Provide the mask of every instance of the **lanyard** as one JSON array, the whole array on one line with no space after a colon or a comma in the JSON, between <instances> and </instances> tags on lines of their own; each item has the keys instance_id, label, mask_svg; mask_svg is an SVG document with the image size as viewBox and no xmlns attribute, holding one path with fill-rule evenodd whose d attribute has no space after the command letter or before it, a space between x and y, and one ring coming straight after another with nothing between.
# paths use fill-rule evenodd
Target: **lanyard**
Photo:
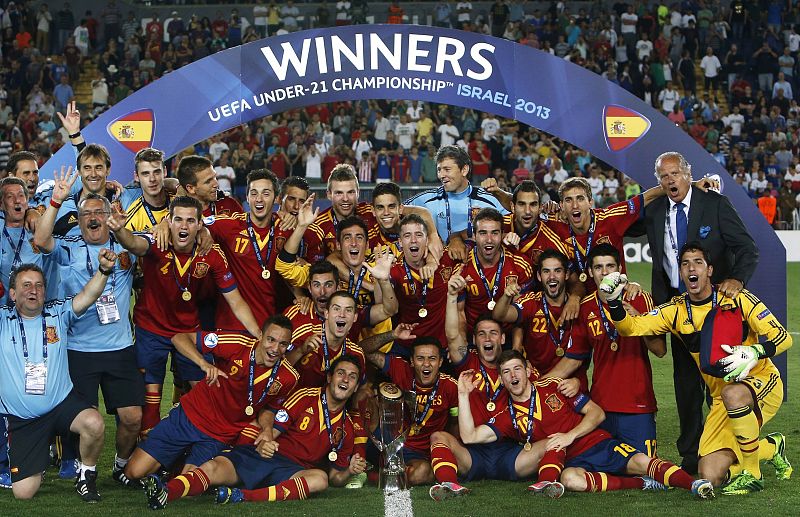
<instances>
[{"instance_id":1,"label":"lanyard","mask_svg":"<svg viewBox=\"0 0 800 517\"><path fill-rule=\"evenodd\" d=\"M264 272L268 269L272 253L274 230L274 224L271 225L269 234L266 255L266 260L262 255L258 240L252 225L251 219L248 213L246 217L247 226L247 230L251 244L254 250L255 255L259 265Z\"/></svg>"},{"instance_id":2,"label":"lanyard","mask_svg":"<svg viewBox=\"0 0 800 517\"><path fill-rule=\"evenodd\" d=\"M535 238L531 240L528 244L523 246L523 242L528 238L539 230L539 223L537 222L534 226L524 233L520 238L520 252L523 253L527 252L534 244L536 240Z\"/></svg>"},{"instance_id":3,"label":"lanyard","mask_svg":"<svg viewBox=\"0 0 800 517\"><path fill-rule=\"evenodd\" d=\"M452 232L451 211L448 194L444 189L444 187L439 187L439 193L443 198L445 202L448 239ZM468 188L467 199L468 199L467 220L467 238L471 239L473 234L471 217L472 209L471 184Z\"/></svg>"},{"instance_id":4,"label":"lanyard","mask_svg":"<svg viewBox=\"0 0 800 517\"><path fill-rule=\"evenodd\" d=\"M158 224L153 214L149 204L143 198L142 200L142 204L144 208L146 214L153 228L154 227Z\"/></svg>"},{"instance_id":5,"label":"lanyard","mask_svg":"<svg viewBox=\"0 0 800 517\"><path fill-rule=\"evenodd\" d=\"M180 290L185 293L189 291L191 280L191 274L188 275L188 279L186 287L183 287L180 282L179 275L182 276L183 273L179 272L180 267L177 258L177 253L173 250L172 254L173 262L173 276L176 283ZM197 246L196 242L192 251L192 255L188 262L186 266L187 273L195 256ZM177 271L180 274L176 274Z\"/></svg>"},{"instance_id":6,"label":"lanyard","mask_svg":"<svg viewBox=\"0 0 800 517\"><path fill-rule=\"evenodd\" d=\"M490 299L490 302L494 300L499 289L501 276L504 263L504 251L501 247L501 252L500 257L494 277L493 282L490 284L487 279L474 249L471 251L472 255L473 264L485 288L486 292Z\"/></svg>"},{"instance_id":7,"label":"lanyard","mask_svg":"<svg viewBox=\"0 0 800 517\"><path fill-rule=\"evenodd\" d=\"M617 341L619 335L618 331L615 326L611 325L599 300L599 298L596 298L600 316L607 335L611 339L612 343Z\"/></svg>"},{"instance_id":8,"label":"lanyard","mask_svg":"<svg viewBox=\"0 0 800 517\"><path fill-rule=\"evenodd\" d=\"M403 259L403 264L408 282L412 291L415 295L417 294L415 282L410 268L405 259ZM419 298L419 305L424 307L427 295L428 286L428 282L422 281L422 285L421 292Z\"/></svg>"},{"instance_id":9,"label":"lanyard","mask_svg":"<svg viewBox=\"0 0 800 517\"><path fill-rule=\"evenodd\" d=\"M485 392L491 403L492 402L497 399L502 389L502 383L498 383L498 387L497 387L492 394L491 387L492 382L487 372L482 363L480 365L480 372L484 379L485 385Z\"/></svg>"},{"instance_id":10,"label":"lanyard","mask_svg":"<svg viewBox=\"0 0 800 517\"><path fill-rule=\"evenodd\" d=\"M678 262L678 268L680 268L680 261L679 259L680 251L677 246L676 239L673 234L671 227L670 218L670 210L668 210L666 221L666 226L670 240L670 243L676 258L676 262Z\"/></svg>"},{"instance_id":11,"label":"lanyard","mask_svg":"<svg viewBox=\"0 0 800 517\"><path fill-rule=\"evenodd\" d=\"M88 274L90 278L94 275L94 271L92 263L89 249L88 244L84 241L83 247L86 249L86 269ZM114 293L115 289L116 271L116 267L112 267L111 280L111 292ZM112 235L109 240L111 251L114 252L114 244L115 240Z\"/></svg>"},{"instance_id":12,"label":"lanyard","mask_svg":"<svg viewBox=\"0 0 800 517\"><path fill-rule=\"evenodd\" d=\"M691 304L688 293L684 297L687 314L687 319L695 330L697 331L693 321ZM718 294L716 288L712 286L712 310L718 303Z\"/></svg>"},{"instance_id":13,"label":"lanyard","mask_svg":"<svg viewBox=\"0 0 800 517\"><path fill-rule=\"evenodd\" d=\"M415 424L420 427L422 426L429 413L431 409L432 404L437 395L438 391L439 383L439 376L437 379L432 390L429 394L424 408L421 414L416 416L415 420ZM416 378L412 382L412 392L416 393Z\"/></svg>"},{"instance_id":14,"label":"lanyard","mask_svg":"<svg viewBox=\"0 0 800 517\"><path fill-rule=\"evenodd\" d=\"M258 344L253 347L250 356L249 374L248 397L248 403L251 408L253 405L254 382L255 378L255 347L260 345ZM264 400L275 380L277 376L282 360L280 359L273 365L270 376L257 403L255 404L261 404Z\"/></svg>"},{"instance_id":15,"label":"lanyard","mask_svg":"<svg viewBox=\"0 0 800 517\"><path fill-rule=\"evenodd\" d=\"M366 268L362 266L359 273L357 280L355 274L349 269L349 273L348 292L357 298L359 295L363 281L367 272Z\"/></svg>"},{"instance_id":16,"label":"lanyard","mask_svg":"<svg viewBox=\"0 0 800 517\"><path fill-rule=\"evenodd\" d=\"M209 205L210 212L212 216L215 216L216 214L216 204L213 200Z\"/></svg>"},{"instance_id":17,"label":"lanyard","mask_svg":"<svg viewBox=\"0 0 800 517\"><path fill-rule=\"evenodd\" d=\"M333 447L333 453L341 449L344 441L345 434L344 431L338 444L333 444L333 432L325 388L323 388L321 395L321 399L325 424L328 432L330 445ZM344 423L347 417L346 408L342 412L342 427L344 427Z\"/></svg>"},{"instance_id":18,"label":"lanyard","mask_svg":"<svg viewBox=\"0 0 800 517\"><path fill-rule=\"evenodd\" d=\"M542 302L544 315L547 323L548 334L551 340L556 347L556 348L560 348L565 330L564 330L563 326L558 329L559 333L558 340L556 340L555 336L550 330L552 319L547 301L547 297L545 293L542 293Z\"/></svg>"},{"instance_id":19,"label":"lanyard","mask_svg":"<svg viewBox=\"0 0 800 517\"><path fill-rule=\"evenodd\" d=\"M26 362L27 362L29 356L26 335L23 320L17 309L15 309L16 316L18 320L23 349L23 355ZM41 315L42 329L43 362L47 363L47 330L44 310Z\"/></svg>"},{"instance_id":20,"label":"lanyard","mask_svg":"<svg viewBox=\"0 0 800 517\"><path fill-rule=\"evenodd\" d=\"M534 426L534 409L536 398L536 393L535 388L531 385L531 392L528 415L528 423L526 431L526 443L531 443ZM514 428L519 434L520 430L517 423L516 414L512 397L509 396L508 403L509 411Z\"/></svg>"},{"instance_id":21,"label":"lanyard","mask_svg":"<svg viewBox=\"0 0 800 517\"><path fill-rule=\"evenodd\" d=\"M571 235L571 239L575 256L578 263L579 271L585 274L584 257L581 253L573 228L569 225L569 230ZM585 251L587 258L590 252L593 240L593 236L595 231L595 216L594 211L590 211L591 219L590 227L588 232L587 243ZM588 267L588 261L586 265Z\"/></svg>"},{"instance_id":22,"label":"lanyard","mask_svg":"<svg viewBox=\"0 0 800 517\"><path fill-rule=\"evenodd\" d=\"M20 236L16 245L15 246L8 232L6 227L4 225L3 230L3 234L6 239L11 247L13 253L13 257L10 272L15 271L19 266L21 262L21 249L23 245L25 236L26 236L26 231L24 227L20 227Z\"/></svg>"},{"instance_id":23,"label":"lanyard","mask_svg":"<svg viewBox=\"0 0 800 517\"><path fill-rule=\"evenodd\" d=\"M329 347L324 322L322 325L322 339L323 359L324 373L328 371L330 367ZM346 351L346 345L347 339L345 339L342 344L340 355L343 355Z\"/></svg>"}]
</instances>

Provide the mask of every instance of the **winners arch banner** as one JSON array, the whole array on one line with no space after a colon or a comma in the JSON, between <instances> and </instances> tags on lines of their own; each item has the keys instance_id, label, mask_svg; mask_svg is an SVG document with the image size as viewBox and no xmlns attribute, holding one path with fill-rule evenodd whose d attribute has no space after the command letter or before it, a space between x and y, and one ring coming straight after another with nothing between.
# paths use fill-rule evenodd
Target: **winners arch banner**
<instances>
[{"instance_id":1,"label":"winners arch banner","mask_svg":"<svg viewBox=\"0 0 800 517\"><path fill-rule=\"evenodd\" d=\"M497 114L540 129L585 150L636 180L644 187L655 186L654 161L664 151L680 151L692 165L695 175L718 173L732 187L724 190L751 232L761 253L758 268L748 285L784 323L787 316L785 247L743 190L737 187L726 171L688 135L647 104L620 87L583 68L537 50L506 40L457 30L411 25L361 25L303 31L261 40L223 51L182 67L139 90L98 117L82 131L86 141L107 146L112 158L111 176L124 184L131 180L134 152L150 144L171 156L201 140L257 118L320 103L374 99L410 99L461 106ZM45 179L62 165L75 165L74 151L66 145L42 167Z\"/></svg>"}]
</instances>

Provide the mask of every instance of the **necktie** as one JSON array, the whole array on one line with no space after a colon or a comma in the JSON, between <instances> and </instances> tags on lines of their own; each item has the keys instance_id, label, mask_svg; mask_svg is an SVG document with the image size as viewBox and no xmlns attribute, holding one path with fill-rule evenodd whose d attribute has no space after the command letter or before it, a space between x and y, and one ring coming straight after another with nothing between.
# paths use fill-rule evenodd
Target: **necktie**
<instances>
[{"instance_id":1,"label":"necktie","mask_svg":"<svg viewBox=\"0 0 800 517\"><path fill-rule=\"evenodd\" d=\"M686 243L688 230L688 220L684 209L686 206L684 203L680 202L676 204L676 232L678 251L680 251ZM682 293L686 291L686 288L682 279L679 280L679 289ZM678 266L680 271L680 260L678 256Z\"/></svg>"}]
</instances>

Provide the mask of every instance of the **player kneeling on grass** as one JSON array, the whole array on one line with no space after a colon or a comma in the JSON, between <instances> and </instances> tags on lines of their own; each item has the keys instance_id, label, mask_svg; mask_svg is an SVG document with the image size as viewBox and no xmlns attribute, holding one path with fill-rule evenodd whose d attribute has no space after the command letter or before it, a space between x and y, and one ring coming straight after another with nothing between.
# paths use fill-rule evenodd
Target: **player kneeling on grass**
<instances>
[{"instance_id":1,"label":"player kneeling on grass","mask_svg":"<svg viewBox=\"0 0 800 517\"><path fill-rule=\"evenodd\" d=\"M604 411L584 394L567 398L557 389L560 379L552 378L530 383L530 366L517 350L504 351L499 361L501 379L510 396L506 409L482 425L475 427L471 413L469 395L475 387L472 372L463 372L459 378L459 427L462 440L466 445L492 443L504 438L523 443L523 450L534 450L534 442L545 441L545 451L538 468L538 482L528 487L529 491L555 498L560 497L565 490L596 492L630 488L651 489L673 486L686 489L701 498L710 498L714 496L712 484L705 479L695 480L686 472L670 462L656 458L651 458L625 443L612 438L606 431L596 428L604 419Z\"/></svg>"},{"instance_id":2,"label":"player kneeling on grass","mask_svg":"<svg viewBox=\"0 0 800 517\"><path fill-rule=\"evenodd\" d=\"M613 273L602 279L599 294L606 301L608 312L621 335L657 335L671 333L678 336L694 358L710 391L712 402L699 445L699 473L718 486L731 479L722 489L723 495L740 495L762 490L764 486L759 464L759 460L768 460L775 468L778 479L790 479L792 468L785 455L785 436L775 432L759 440L760 428L774 417L783 402L783 385L779 372L770 358L787 350L792 345L792 339L768 308L753 294L743 289L732 299L721 294L711 282L713 270L708 253L698 242L689 242L681 250L679 256L680 275L687 291L646 314L632 317L622 308L619 296L628 280L624 275ZM767 339L759 343L762 336Z\"/></svg>"},{"instance_id":3,"label":"player kneeling on grass","mask_svg":"<svg viewBox=\"0 0 800 517\"><path fill-rule=\"evenodd\" d=\"M310 494L325 491L329 485L344 486L351 476L362 473L367 465L363 457L353 453L356 422L349 415L346 406L358 387L361 376L359 359L345 353L333 362L327 376L327 385L322 388L308 388L297 390L275 414L272 439L260 439L256 445L239 446L224 452L193 471L175 478L164 485L155 475L146 480L146 494L150 509L163 509L168 502L184 497L200 495L211 486L218 486L216 500L220 504L248 501L277 501L307 499ZM244 488L228 488L238 485Z\"/></svg>"}]
</instances>

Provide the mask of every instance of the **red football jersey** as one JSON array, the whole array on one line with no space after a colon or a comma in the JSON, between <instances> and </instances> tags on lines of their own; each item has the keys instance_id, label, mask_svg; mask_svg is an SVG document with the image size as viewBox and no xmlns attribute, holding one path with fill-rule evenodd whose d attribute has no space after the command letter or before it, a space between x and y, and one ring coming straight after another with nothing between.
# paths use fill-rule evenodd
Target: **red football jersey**
<instances>
[{"instance_id":1,"label":"red football jersey","mask_svg":"<svg viewBox=\"0 0 800 517\"><path fill-rule=\"evenodd\" d=\"M240 433L255 417L246 415L245 409L248 405L249 381L251 354L253 347L258 346L258 340L238 332L217 331L212 333L203 331L197 333L197 349L204 354L213 354L215 366L227 374L227 378L219 377L219 386L210 386L204 381L199 382L185 395L181 398L181 405L190 421L203 433L224 443L233 444ZM274 379L265 395L265 391L273 370L256 364L254 370L253 402L254 416L265 406L277 411L294 389L299 377L298 372L286 361L281 361Z\"/></svg>"},{"instance_id":2,"label":"red football jersey","mask_svg":"<svg viewBox=\"0 0 800 517\"><path fill-rule=\"evenodd\" d=\"M578 355L592 354L594 366L592 377L591 398L606 411L628 413L651 413L657 410L656 398L653 389L652 372L647 349L643 339L635 336L625 337L618 335L613 341L606 330L602 317L596 292L582 300L579 319L573 325L573 347ZM649 294L644 292L630 302L642 315L653 309L653 303ZM613 320L603 314L612 333L615 329Z\"/></svg>"},{"instance_id":3,"label":"red football jersey","mask_svg":"<svg viewBox=\"0 0 800 517\"><path fill-rule=\"evenodd\" d=\"M317 387L324 386L327 382L327 371L323 347L321 344L316 351L310 352L301 358L295 366L300 374L300 380L298 386L303 387ZM361 382L365 381L366 367L366 360L365 355L361 348L348 338L345 338L345 344L337 351L329 350L328 366L337 358L345 353L352 355L358 358L361 369ZM322 323L318 325L314 325L308 334L309 335L322 332ZM298 341L300 345L306 339Z\"/></svg>"},{"instance_id":4,"label":"red football jersey","mask_svg":"<svg viewBox=\"0 0 800 517\"><path fill-rule=\"evenodd\" d=\"M477 259L474 249L470 251L461 273L464 278L470 277L472 279L467 281L467 286L464 292L460 295L459 301L465 301L465 313L467 328L467 332L471 332L478 317L483 314L491 311L488 307L489 302L499 300L509 282L516 281L518 285L523 286L529 282L532 274L531 266L528 260L523 256L504 248L503 266L499 276L501 282L497 289L496 295L491 298L478 272L476 264ZM500 262L494 266L481 268L491 289L494 285L494 281ZM511 329L511 325L504 325L503 329L507 332Z\"/></svg>"},{"instance_id":5,"label":"red football jersey","mask_svg":"<svg viewBox=\"0 0 800 517\"><path fill-rule=\"evenodd\" d=\"M310 312L307 314L302 314L298 305L295 304L284 310L284 314L289 318L293 325L292 342L294 347L301 346L306 339L316 332L319 333L323 322L321 315ZM357 318L348 334L348 339L355 343L359 342L359 335L369 317L370 306L357 308Z\"/></svg>"},{"instance_id":6,"label":"red football jersey","mask_svg":"<svg viewBox=\"0 0 800 517\"><path fill-rule=\"evenodd\" d=\"M170 247L167 251L161 252L152 241L148 253L140 258L144 279L144 286L134 308L134 321L137 326L155 334L170 338L176 334L196 331L199 327L198 305L202 300L215 295L215 291L228 292L238 287L236 281L228 266L225 255L216 244L206 256L177 253ZM182 300L182 292L178 285L188 288L192 296L188 301Z\"/></svg>"},{"instance_id":7,"label":"red football jersey","mask_svg":"<svg viewBox=\"0 0 800 517\"><path fill-rule=\"evenodd\" d=\"M561 379L549 378L534 383L536 400L534 402L534 421L531 442L548 439L551 434L569 432L581 422L583 416L580 412L590 399L584 392L573 398L566 397L558 391L557 386ZM508 404L487 425L494 431L498 438L508 438L522 443L526 442L529 419L530 397L523 402L513 402L516 423L515 427ZM567 460L574 458L612 436L602 429L596 429L575 441L567 448Z\"/></svg>"},{"instance_id":8,"label":"red football jersey","mask_svg":"<svg viewBox=\"0 0 800 517\"><path fill-rule=\"evenodd\" d=\"M413 332L417 336L429 336L437 338L444 349L448 346L444 326L448 287L448 282L453 270L454 264L446 251L434 276L426 282L427 286L424 306L420 304L423 290L423 283L418 271L408 265L408 272L412 277L410 282L406 270L406 264L402 256L394 263L390 271L390 277L399 305L399 312L394 318L395 324L404 323L419 323ZM394 342L402 346L409 347L412 342L398 340ZM424 307L427 312L424 317L420 316L419 311Z\"/></svg>"},{"instance_id":9,"label":"red football jersey","mask_svg":"<svg viewBox=\"0 0 800 517\"><path fill-rule=\"evenodd\" d=\"M470 350L460 363L453 363L453 369L457 376L468 370L473 370L475 379L479 382L478 387L470 393L470 406L474 422L476 426L486 422L506 407L509 393L502 386L497 366L485 366L484 370L489 379L488 388L486 380L481 370L481 363L478 355L474 350ZM494 403L494 409L490 411L487 405L492 400ZM494 399L489 398L496 394Z\"/></svg>"},{"instance_id":10,"label":"red football jersey","mask_svg":"<svg viewBox=\"0 0 800 517\"><path fill-rule=\"evenodd\" d=\"M582 391L588 391L587 364L591 354L583 350L579 351L574 348L572 336L572 322L563 326L563 333L556 328L556 324L561 314L562 307L548 303L549 318L546 317L542 300L543 292L525 294L513 302L518 311L518 323L523 327L523 346L526 357L540 373L545 374L551 370L560 360L562 356L584 361L583 365L573 375L580 380Z\"/></svg>"},{"instance_id":11,"label":"red football jersey","mask_svg":"<svg viewBox=\"0 0 800 517\"><path fill-rule=\"evenodd\" d=\"M233 197L225 195L210 203L208 207L203 211L202 216L204 217L226 215L230 215L238 212L240 213L244 211L240 202Z\"/></svg>"},{"instance_id":12,"label":"red football jersey","mask_svg":"<svg viewBox=\"0 0 800 517\"><path fill-rule=\"evenodd\" d=\"M541 290L540 284L536 278L535 272L538 268L538 258L541 253L548 249L555 249L569 256L569 251L563 244L558 234L553 230L551 221L543 220L539 220L538 225L534 230L527 234L519 235L521 239L517 252L529 259L533 272L531 276L534 284L530 290L535 291ZM516 232L513 222L513 214L506 214L504 218L503 233Z\"/></svg>"},{"instance_id":13,"label":"red football jersey","mask_svg":"<svg viewBox=\"0 0 800 517\"><path fill-rule=\"evenodd\" d=\"M397 257L399 256L402 250L398 234L388 234L384 233L379 224L376 222L371 226L369 227L368 238L368 249L373 250L378 246L388 246L389 250Z\"/></svg>"},{"instance_id":14,"label":"red football jersey","mask_svg":"<svg viewBox=\"0 0 800 517\"><path fill-rule=\"evenodd\" d=\"M277 439L279 447L278 454L307 468L321 468L327 471L328 465L342 471L349 467L350 458L353 453L357 422L343 411L331 412L329 416L333 433L331 437L326 426L321 398L323 388L304 388L295 391L276 414L273 427L282 433ZM329 462L328 455L341 441L341 447L337 453L336 462Z\"/></svg>"},{"instance_id":15,"label":"red football jersey","mask_svg":"<svg viewBox=\"0 0 800 517\"><path fill-rule=\"evenodd\" d=\"M409 433L405 446L426 457L430 456L430 438L433 432L446 430L450 416L456 417L458 413L458 384L451 376L439 373L438 389L427 413L423 415L428 399L433 392L435 386L425 387L416 385L417 416L422 419L418 433L413 428ZM386 355L383 372L401 389L405 391L411 390L414 385L414 370L406 361L396 356Z\"/></svg>"},{"instance_id":16,"label":"red football jersey","mask_svg":"<svg viewBox=\"0 0 800 517\"><path fill-rule=\"evenodd\" d=\"M304 235L305 251L305 258L308 262L313 263L322 260L328 255L335 251L337 239L336 234L338 222L331 206L318 214L313 224L309 226ZM376 223L371 204L364 202L359 202L356 207L354 214L360 216L367 224L368 228Z\"/></svg>"},{"instance_id":17,"label":"red football jersey","mask_svg":"<svg viewBox=\"0 0 800 517\"><path fill-rule=\"evenodd\" d=\"M275 261L287 238L291 235L291 231L283 231L278 228L279 219L273 214L272 229L252 227L265 264L270 272L270 278L264 280L254 247L248 234L247 214L237 213L228 216L218 216L205 219L205 224L214 239L226 255L231 270L237 279L242 279L239 288L242 296L250 307L256 320L262 322L275 313L277 285L285 282L275 271ZM233 313L225 300L221 298L217 304L215 325L218 329L246 330Z\"/></svg>"},{"instance_id":18,"label":"red football jersey","mask_svg":"<svg viewBox=\"0 0 800 517\"><path fill-rule=\"evenodd\" d=\"M608 243L615 247L620 253L621 259L621 271L625 273L624 248L623 237L628 228L643 216L644 198L642 194L628 200L613 204L604 209L593 209L594 217L594 231L592 241L592 246L603 243ZM572 263L573 268L578 272L579 264L575 256L575 251L569 225L565 223L553 221L551 226L560 239ZM581 235L576 234L575 238L584 268L587 268L586 259L588 238L591 231ZM598 289L590 275L585 282L588 294Z\"/></svg>"}]
</instances>

